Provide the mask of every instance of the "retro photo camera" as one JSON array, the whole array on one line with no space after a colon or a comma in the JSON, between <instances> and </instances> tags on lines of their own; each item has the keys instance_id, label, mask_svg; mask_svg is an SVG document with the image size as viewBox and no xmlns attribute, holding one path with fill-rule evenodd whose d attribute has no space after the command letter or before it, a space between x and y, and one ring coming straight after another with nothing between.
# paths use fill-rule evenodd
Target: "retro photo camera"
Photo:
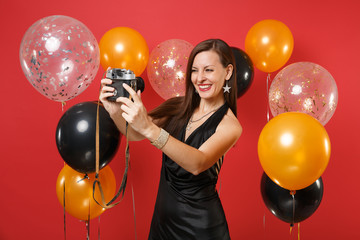
<instances>
[{"instance_id":1,"label":"retro photo camera","mask_svg":"<svg viewBox=\"0 0 360 240\"><path fill-rule=\"evenodd\" d=\"M144 90L145 85L143 79L140 77L136 77L133 71L125 69L114 68L112 69L107 70L106 74L106 78L112 79L114 81L113 82L110 86L115 88L114 95L110 97L109 96L107 100L115 102L118 97L129 97L129 93L122 87L123 83L124 83L130 86L136 93L139 89L142 93Z\"/></svg>"}]
</instances>

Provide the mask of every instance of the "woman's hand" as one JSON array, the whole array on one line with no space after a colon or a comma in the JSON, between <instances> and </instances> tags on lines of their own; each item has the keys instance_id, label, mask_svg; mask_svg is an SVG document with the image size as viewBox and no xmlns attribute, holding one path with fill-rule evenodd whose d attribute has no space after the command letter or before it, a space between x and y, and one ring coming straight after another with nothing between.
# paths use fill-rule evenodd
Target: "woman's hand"
<instances>
[{"instance_id":1,"label":"woman's hand","mask_svg":"<svg viewBox=\"0 0 360 240\"><path fill-rule=\"evenodd\" d=\"M101 80L101 84L102 88L100 92L100 96L99 98L102 103L104 107L113 119L121 116L122 111L120 107L120 104L115 102L110 101L106 98L113 96L114 94L115 89L113 87L109 86L108 85L112 84L112 80L106 78Z\"/></svg>"},{"instance_id":2,"label":"woman's hand","mask_svg":"<svg viewBox=\"0 0 360 240\"><path fill-rule=\"evenodd\" d=\"M124 89L127 90L132 99L132 100L128 98L122 97L117 98L116 102L121 103L122 117L128 122L132 129L144 136L148 138L152 136L152 132L156 126L148 115L147 111L141 99L141 92L139 89L136 93L128 84L123 84Z\"/></svg>"}]
</instances>

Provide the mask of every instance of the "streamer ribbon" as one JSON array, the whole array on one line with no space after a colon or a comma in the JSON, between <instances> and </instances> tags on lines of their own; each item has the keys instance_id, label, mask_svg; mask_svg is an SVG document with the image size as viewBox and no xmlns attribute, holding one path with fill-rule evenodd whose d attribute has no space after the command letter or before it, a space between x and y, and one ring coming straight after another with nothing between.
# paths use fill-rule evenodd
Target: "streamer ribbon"
<instances>
[{"instance_id":1,"label":"streamer ribbon","mask_svg":"<svg viewBox=\"0 0 360 240\"><path fill-rule=\"evenodd\" d=\"M267 122L269 122L270 118L270 113L269 98L269 85L271 80L270 75L270 73L268 73L266 81L266 85L267 101Z\"/></svg>"},{"instance_id":2,"label":"streamer ribbon","mask_svg":"<svg viewBox=\"0 0 360 240\"><path fill-rule=\"evenodd\" d=\"M96 203L102 207L106 209L112 208L121 202L124 196L126 186L127 182L128 171L130 164L130 156L128 136L128 122L126 122L126 126L125 135L126 139L125 154L125 167L122 179L121 185L117 193L113 198L113 199L106 203L103 190L99 178L99 147L99 115L100 97L97 104L96 125L96 163L96 169L95 180L93 186L93 198ZM134 216L135 240L136 238L137 240L136 225L135 203L133 186L131 183L132 193L133 208ZM101 203L95 199L95 193L96 185L98 186L101 196ZM121 195L121 199L117 202L114 201ZM98 237L100 240L100 229L98 229ZM129 96L130 101L132 96ZM99 218L99 224L100 222L100 216Z\"/></svg>"},{"instance_id":3,"label":"streamer ribbon","mask_svg":"<svg viewBox=\"0 0 360 240\"><path fill-rule=\"evenodd\" d=\"M121 202L124 196L126 186L127 182L127 175L129 166L130 152L129 154L128 132L128 124L126 121L126 137L125 158L125 169L123 175L121 184L119 189L117 193L113 198L113 199L106 203L102 187L99 178L98 180L99 168L99 110L100 100L98 100L97 112L96 121L96 169L95 180L93 186L93 198L96 203L102 207L106 209L112 208ZM101 196L101 203L99 203L99 201L95 199L95 193L96 185L98 186ZM118 202L114 203L113 202L121 195L121 199Z\"/></svg>"}]
</instances>

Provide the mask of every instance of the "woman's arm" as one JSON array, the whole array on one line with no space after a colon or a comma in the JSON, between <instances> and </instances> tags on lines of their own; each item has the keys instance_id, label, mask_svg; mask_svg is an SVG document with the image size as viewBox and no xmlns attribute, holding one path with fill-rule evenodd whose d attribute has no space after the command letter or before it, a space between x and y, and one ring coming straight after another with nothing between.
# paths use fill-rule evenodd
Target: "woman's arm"
<instances>
[{"instance_id":1,"label":"woman's arm","mask_svg":"<svg viewBox=\"0 0 360 240\"><path fill-rule=\"evenodd\" d=\"M169 138L166 144L161 150L181 167L195 175L199 174L209 168L219 160L221 156L225 154L236 142L242 133L241 125L231 111L228 111L212 136L197 149L182 142L171 136ZM127 121L134 131L138 132L152 143L159 137L161 129L149 118L145 109L142 103L140 95L135 93L135 91L125 84L124 87L130 94L133 98L134 102L126 98L119 97L117 101L122 103L121 108L123 111L122 116Z\"/></svg>"},{"instance_id":2,"label":"woman's arm","mask_svg":"<svg viewBox=\"0 0 360 240\"><path fill-rule=\"evenodd\" d=\"M174 138L170 137L167 143L162 150L168 156L179 165L185 169L195 175L196 175L206 170L215 164L236 142L242 133L242 129L238 121L230 119L230 117L226 115L217 128L215 133L207 140L201 145L199 149L194 148L181 142Z\"/></svg>"}]
</instances>

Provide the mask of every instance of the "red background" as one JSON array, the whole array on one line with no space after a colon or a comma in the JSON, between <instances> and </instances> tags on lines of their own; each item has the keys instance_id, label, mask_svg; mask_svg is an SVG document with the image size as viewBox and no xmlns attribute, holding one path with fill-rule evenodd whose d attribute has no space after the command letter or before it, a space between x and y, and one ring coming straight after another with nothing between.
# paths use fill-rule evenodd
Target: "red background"
<instances>
[{"instance_id":1,"label":"red background","mask_svg":"<svg viewBox=\"0 0 360 240\"><path fill-rule=\"evenodd\" d=\"M64 164L56 148L55 137L56 126L63 113L60 103L49 100L37 92L28 82L20 67L19 58L19 46L25 31L36 21L49 15L66 15L78 19L88 27L99 41L104 33L114 27L125 26L139 31L147 41L150 51L161 42L173 38L184 39L194 45L207 38L222 38L231 45L244 49L244 41L249 28L262 19L278 19L289 27L294 37L294 51L288 63L308 61L321 65L331 73L337 82L339 94L338 106L330 122L325 126L332 144L332 152L329 164L323 176L324 186L324 196L319 208L310 218L301 223L301 238L309 240L328 239L360 239L358 219L360 213L358 176L360 164L359 121L359 74L357 74L360 49L360 3L356 0L329 1L313 0L294 1L284 0L273 1L263 0L246 1L182 0L154 1L74 0L50 1L46 0L28 1L13 0L1 2L0 19L1 38L0 42L2 75L0 93L1 118L0 201L0 239L64 239L63 210L56 197L55 184L58 175ZM221 198L228 220L232 239L288 239L297 237L289 235L289 225L277 219L264 206L260 193L260 180L262 171L257 155L257 142L259 134L266 123L266 74L256 70L254 81L249 91L238 100L238 117L244 128L243 134L235 147L227 154L221 174ZM135 239L131 186L133 186L136 210L136 230L138 239L147 239L159 178L161 152L153 147L146 141L131 144L132 167L125 197L122 203L101 215L100 231L102 239ZM68 102L65 110L77 103L97 99L99 84L103 71L101 67L97 77L85 92ZM86 239L85 224L67 214L67 239ZM142 96L148 111L163 101L151 88L145 71L143 75L147 88ZM121 150L110 165L120 183L123 167L123 151ZM97 238L98 219L90 222L91 238Z\"/></svg>"}]
</instances>

